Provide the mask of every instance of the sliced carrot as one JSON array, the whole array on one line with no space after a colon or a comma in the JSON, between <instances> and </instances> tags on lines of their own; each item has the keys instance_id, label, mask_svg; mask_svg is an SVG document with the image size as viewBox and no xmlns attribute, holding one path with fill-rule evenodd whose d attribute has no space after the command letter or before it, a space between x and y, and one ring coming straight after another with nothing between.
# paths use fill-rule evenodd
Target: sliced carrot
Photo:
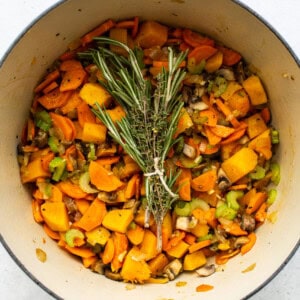
<instances>
[{"instance_id":1,"label":"sliced carrot","mask_svg":"<svg viewBox=\"0 0 300 300\"><path fill-rule=\"evenodd\" d=\"M243 236L248 234L248 232L242 229L241 228L239 224L235 222L230 223L225 225L224 223L222 226L226 232L230 233L231 235L238 236Z\"/></svg>"},{"instance_id":2,"label":"sliced carrot","mask_svg":"<svg viewBox=\"0 0 300 300\"><path fill-rule=\"evenodd\" d=\"M256 242L256 234L253 232L252 232L247 236L249 240L249 242L245 244L241 247L241 254L243 255L248 252L252 249Z\"/></svg>"},{"instance_id":3,"label":"sliced carrot","mask_svg":"<svg viewBox=\"0 0 300 300\"><path fill-rule=\"evenodd\" d=\"M77 256L84 258L94 257L96 255L92 250L88 248L78 247L71 247L66 244L65 243L64 247L67 251Z\"/></svg>"},{"instance_id":4,"label":"sliced carrot","mask_svg":"<svg viewBox=\"0 0 300 300\"><path fill-rule=\"evenodd\" d=\"M120 156L110 156L106 157L102 157L96 160L97 163L103 166L111 165L116 163L119 162L120 158Z\"/></svg>"},{"instance_id":5,"label":"sliced carrot","mask_svg":"<svg viewBox=\"0 0 300 300\"><path fill-rule=\"evenodd\" d=\"M49 152L48 154L41 156L41 160L42 168L47 172L49 172L49 167L50 161L54 158L55 154L53 152Z\"/></svg>"},{"instance_id":6,"label":"sliced carrot","mask_svg":"<svg viewBox=\"0 0 300 300\"><path fill-rule=\"evenodd\" d=\"M193 47L204 45L214 46L214 41L211 39L207 37L205 37L200 34L193 31L189 29L183 29L183 31L182 36L185 43Z\"/></svg>"},{"instance_id":7,"label":"sliced carrot","mask_svg":"<svg viewBox=\"0 0 300 300\"><path fill-rule=\"evenodd\" d=\"M61 71L65 72L76 69L83 69L83 67L80 61L79 61L75 59L68 59L70 60L66 60L61 63L59 68L60 68Z\"/></svg>"},{"instance_id":8,"label":"sliced carrot","mask_svg":"<svg viewBox=\"0 0 300 300\"><path fill-rule=\"evenodd\" d=\"M191 245L190 245L189 249L189 253L193 253L197 251L210 245L211 244L211 240L205 240L201 241L194 243Z\"/></svg>"},{"instance_id":9,"label":"sliced carrot","mask_svg":"<svg viewBox=\"0 0 300 300\"><path fill-rule=\"evenodd\" d=\"M49 110L62 107L63 106L67 103L68 99L70 98L72 93L70 91L64 92L60 91L60 89L59 88L55 88L55 89L48 93L38 98L37 101L44 107Z\"/></svg>"},{"instance_id":10,"label":"sliced carrot","mask_svg":"<svg viewBox=\"0 0 300 300\"><path fill-rule=\"evenodd\" d=\"M81 86L85 79L87 75L87 74L83 68L79 68L77 69L73 69L66 71L62 77L62 80L59 88L61 92L73 90L77 89L80 85Z\"/></svg>"},{"instance_id":11,"label":"sliced carrot","mask_svg":"<svg viewBox=\"0 0 300 300\"><path fill-rule=\"evenodd\" d=\"M66 169L70 172L74 171L74 167L73 162L77 153L77 149L75 145L74 144L69 147L68 147L63 156L66 160Z\"/></svg>"},{"instance_id":12,"label":"sliced carrot","mask_svg":"<svg viewBox=\"0 0 300 300\"><path fill-rule=\"evenodd\" d=\"M68 118L52 112L49 112L50 116L53 122L54 127L59 128L63 134L66 141L72 141L75 139L76 135L76 129L72 121Z\"/></svg>"},{"instance_id":13,"label":"sliced carrot","mask_svg":"<svg viewBox=\"0 0 300 300\"><path fill-rule=\"evenodd\" d=\"M199 116L204 119L204 118L208 119L204 122L204 125L212 126L216 126L217 124L218 119L218 115L211 109L207 109L199 112Z\"/></svg>"},{"instance_id":14,"label":"sliced carrot","mask_svg":"<svg viewBox=\"0 0 300 300\"><path fill-rule=\"evenodd\" d=\"M134 174L129 180L126 187L125 192L125 197L126 199L130 199L134 197L136 193L137 189L136 188L137 181L140 176L139 174Z\"/></svg>"},{"instance_id":15,"label":"sliced carrot","mask_svg":"<svg viewBox=\"0 0 300 300\"><path fill-rule=\"evenodd\" d=\"M60 235L59 233L54 231L51 229L50 228L45 222L43 225L43 228L45 232L51 239L58 240L60 239Z\"/></svg>"},{"instance_id":16,"label":"sliced carrot","mask_svg":"<svg viewBox=\"0 0 300 300\"><path fill-rule=\"evenodd\" d=\"M245 134L246 130L245 128L243 129L241 129L236 131L229 136L225 139L222 140L220 144L223 145L229 144L240 139Z\"/></svg>"},{"instance_id":17,"label":"sliced carrot","mask_svg":"<svg viewBox=\"0 0 300 300\"><path fill-rule=\"evenodd\" d=\"M81 228L87 231L93 230L96 227L101 225L104 218L107 212L106 205L104 202L97 198L91 203L91 204L80 219L76 222L75 221L74 226Z\"/></svg>"},{"instance_id":18,"label":"sliced carrot","mask_svg":"<svg viewBox=\"0 0 300 300\"><path fill-rule=\"evenodd\" d=\"M236 184L238 185L233 185L228 188L230 190L243 190L247 189L248 185L246 184Z\"/></svg>"},{"instance_id":19,"label":"sliced carrot","mask_svg":"<svg viewBox=\"0 0 300 300\"><path fill-rule=\"evenodd\" d=\"M91 267L93 263L94 263L99 259L95 256L91 256L93 257L82 257L82 262L85 268L87 268Z\"/></svg>"},{"instance_id":20,"label":"sliced carrot","mask_svg":"<svg viewBox=\"0 0 300 300\"><path fill-rule=\"evenodd\" d=\"M176 28L170 31L170 36L176 38L182 38L182 36L183 30L180 28Z\"/></svg>"},{"instance_id":21,"label":"sliced carrot","mask_svg":"<svg viewBox=\"0 0 300 300\"><path fill-rule=\"evenodd\" d=\"M128 249L128 239L126 235L126 234L121 233L117 232L114 232L113 235L114 250L114 254L113 258L111 262L111 268L113 272L115 272L119 270L122 267L124 258L125 258L125 255ZM123 258L122 256L123 254Z\"/></svg>"},{"instance_id":22,"label":"sliced carrot","mask_svg":"<svg viewBox=\"0 0 300 300\"><path fill-rule=\"evenodd\" d=\"M204 131L208 140L209 144L214 146L215 145L219 144L222 139L222 137L219 137L221 136L215 134L212 130L213 127L208 126L204 126Z\"/></svg>"},{"instance_id":23,"label":"sliced carrot","mask_svg":"<svg viewBox=\"0 0 300 300\"><path fill-rule=\"evenodd\" d=\"M213 133L218 136L222 138L226 138L227 137L236 131L235 130L235 129L231 127L221 125L217 125L215 126L210 128Z\"/></svg>"},{"instance_id":24,"label":"sliced carrot","mask_svg":"<svg viewBox=\"0 0 300 300\"><path fill-rule=\"evenodd\" d=\"M184 239L183 240L190 245L194 244L196 241L196 236L190 233L187 233Z\"/></svg>"},{"instance_id":25,"label":"sliced carrot","mask_svg":"<svg viewBox=\"0 0 300 300\"><path fill-rule=\"evenodd\" d=\"M226 66L231 66L237 63L241 60L241 56L238 52L226 47L222 46L218 46L218 48L223 54L223 64Z\"/></svg>"},{"instance_id":26,"label":"sliced carrot","mask_svg":"<svg viewBox=\"0 0 300 300\"><path fill-rule=\"evenodd\" d=\"M56 88L59 87L58 83L55 81L52 82L41 91L45 94L46 94L52 91Z\"/></svg>"},{"instance_id":27,"label":"sliced carrot","mask_svg":"<svg viewBox=\"0 0 300 300\"><path fill-rule=\"evenodd\" d=\"M139 19L136 15L133 20L134 23L133 26L131 33L131 37L134 38L135 38L138 32L139 26Z\"/></svg>"},{"instance_id":28,"label":"sliced carrot","mask_svg":"<svg viewBox=\"0 0 300 300\"><path fill-rule=\"evenodd\" d=\"M246 209L246 213L248 214L252 214L253 213L262 205L265 200L266 202L266 200L268 196L266 192L255 192L255 194L251 197Z\"/></svg>"},{"instance_id":29,"label":"sliced carrot","mask_svg":"<svg viewBox=\"0 0 300 300\"><path fill-rule=\"evenodd\" d=\"M257 222L261 222L261 223L265 221L267 216L267 210L268 206L266 202L263 202L262 204L256 212L255 215L255 219Z\"/></svg>"},{"instance_id":30,"label":"sliced carrot","mask_svg":"<svg viewBox=\"0 0 300 300\"><path fill-rule=\"evenodd\" d=\"M240 253L240 249L237 249L233 251L221 252L223 253L218 254L215 256L215 260L216 264L221 265L226 264L230 258L234 257L235 256Z\"/></svg>"},{"instance_id":31,"label":"sliced carrot","mask_svg":"<svg viewBox=\"0 0 300 300\"><path fill-rule=\"evenodd\" d=\"M162 250L166 251L170 250L173 247L177 246L180 242L181 241L183 240L186 234L184 231L177 231L177 234L169 240L164 249Z\"/></svg>"},{"instance_id":32,"label":"sliced carrot","mask_svg":"<svg viewBox=\"0 0 300 300\"><path fill-rule=\"evenodd\" d=\"M271 119L271 116L270 109L267 107L263 108L261 111L261 115L265 123L269 123Z\"/></svg>"},{"instance_id":33,"label":"sliced carrot","mask_svg":"<svg viewBox=\"0 0 300 300\"><path fill-rule=\"evenodd\" d=\"M60 73L59 70L55 69L55 70L48 74L45 78L34 90L35 93L39 93L40 92L52 82L59 78L60 77Z\"/></svg>"},{"instance_id":34,"label":"sliced carrot","mask_svg":"<svg viewBox=\"0 0 300 300\"><path fill-rule=\"evenodd\" d=\"M217 170L213 169L203 173L197 177L192 179L191 184L192 188L197 191L205 192L209 191L213 189L216 183L217 177L216 171Z\"/></svg>"},{"instance_id":35,"label":"sliced carrot","mask_svg":"<svg viewBox=\"0 0 300 300\"><path fill-rule=\"evenodd\" d=\"M179 47L180 51L185 52L185 51L193 49L193 47L188 44L184 42L180 43Z\"/></svg>"},{"instance_id":36,"label":"sliced carrot","mask_svg":"<svg viewBox=\"0 0 300 300\"><path fill-rule=\"evenodd\" d=\"M158 61L154 60L153 63L152 62L154 68L163 68L161 67L168 68L169 66L169 65L168 61ZM186 66L186 61L182 61L179 66L180 67L182 68Z\"/></svg>"},{"instance_id":37,"label":"sliced carrot","mask_svg":"<svg viewBox=\"0 0 300 300\"><path fill-rule=\"evenodd\" d=\"M134 25L134 21L132 20L123 20L125 21L120 21L115 24L115 27L118 28L123 28L128 29L133 27Z\"/></svg>"},{"instance_id":38,"label":"sliced carrot","mask_svg":"<svg viewBox=\"0 0 300 300\"><path fill-rule=\"evenodd\" d=\"M206 284L202 284L196 287L196 292L205 292L213 289L214 287L211 285Z\"/></svg>"},{"instance_id":39,"label":"sliced carrot","mask_svg":"<svg viewBox=\"0 0 300 300\"><path fill-rule=\"evenodd\" d=\"M113 260L114 254L114 242L112 237L110 238L109 238L106 244L103 252L101 256L102 260L104 264L109 264Z\"/></svg>"},{"instance_id":40,"label":"sliced carrot","mask_svg":"<svg viewBox=\"0 0 300 300\"><path fill-rule=\"evenodd\" d=\"M88 104L84 101L83 101L78 105L77 109L78 117L78 121L82 128L83 126L84 128L84 123L88 122L89 123L96 123L96 118L92 111L91 110Z\"/></svg>"},{"instance_id":41,"label":"sliced carrot","mask_svg":"<svg viewBox=\"0 0 300 300\"><path fill-rule=\"evenodd\" d=\"M80 98L79 93L80 92L74 91L71 94L71 95L67 102L64 106L60 107L60 111L65 115L73 111L78 108L78 106L84 101Z\"/></svg>"},{"instance_id":42,"label":"sliced carrot","mask_svg":"<svg viewBox=\"0 0 300 300\"><path fill-rule=\"evenodd\" d=\"M65 52L59 56L59 59L62 61L74 59L76 58L78 52L83 52L88 49L86 48L88 47L82 46L80 47L79 47L73 50L69 50Z\"/></svg>"},{"instance_id":43,"label":"sliced carrot","mask_svg":"<svg viewBox=\"0 0 300 300\"><path fill-rule=\"evenodd\" d=\"M196 64L200 63L202 60L206 60L210 57L214 55L218 50L215 48L209 45L202 45L198 46L191 51L189 52L188 57L189 59L194 58Z\"/></svg>"},{"instance_id":44,"label":"sliced carrot","mask_svg":"<svg viewBox=\"0 0 300 300\"><path fill-rule=\"evenodd\" d=\"M34 219L37 223L40 223L44 221L44 219L41 213L41 202L39 200L35 199L33 199L32 202L32 211Z\"/></svg>"},{"instance_id":45,"label":"sliced carrot","mask_svg":"<svg viewBox=\"0 0 300 300\"><path fill-rule=\"evenodd\" d=\"M116 176L110 171L109 171L103 167L103 166L98 163L94 161L92 161L89 166L89 171L92 184L93 184L100 190L108 192L114 191L124 186L124 183Z\"/></svg>"},{"instance_id":46,"label":"sliced carrot","mask_svg":"<svg viewBox=\"0 0 300 300\"><path fill-rule=\"evenodd\" d=\"M81 38L81 42L83 46L84 46L89 43L92 42L95 37L103 35L104 33L108 31L115 26L115 22L113 20L109 19L91 31L86 34Z\"/></svg>"},{"instance_id":47,"label":"sliced carrot","mask_svg":"<svg viewBox=\"0 0 300 300\"><path fill-rule=\"evenodd\" d=\"M234 128L238 128L240 126L240 122L235 118L229 107L220 100L221 99L216 99L216 104L218 107L226 117L228 121L232 124Z\"/></svg>"},{"instance_id":48,"label":"sliced carrot","mask_svg":"<svg viewBox=\"0 0 300 300\"><path fill-rule=\"evenodd\" d=\"M142 242L144 237L145 229L140 226L136 224L135 224L134 228L129 228L126 233L127 236L130 242L134 245L140 245Z\"/></svg>"},{"instance_id":49,"label":"sliced carrot","mask_svg":"<svg viewBox=\"0 0 300 300\"><path fill-rule=\"evenodd\" d=\"M71 181L66 180L58 183L56 185L63 193L72 198L77 199L81 199L86 197L87 195L87 193L81 190L81 188L77 185L72 183Z\"/></svg>"}]
</instances>

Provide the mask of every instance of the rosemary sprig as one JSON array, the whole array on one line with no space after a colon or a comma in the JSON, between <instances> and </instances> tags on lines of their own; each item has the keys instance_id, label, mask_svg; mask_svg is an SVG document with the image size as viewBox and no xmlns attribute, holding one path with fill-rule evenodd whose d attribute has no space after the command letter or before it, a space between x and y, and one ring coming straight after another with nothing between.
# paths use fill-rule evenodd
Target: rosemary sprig
<instances>
[{"instance_id":1,"label":"rosemary sprig","mask_svg":"<svg viewBox=\"0 0 300 300\"><path fill-rule=\"evenodd\" d=\"M97 109L93 110L97 117L107 126L109 133L137 163L143 172L145 177L146 196L147 200L146 217L152 213L157 225L157 248L161 252L162 244L161 228L164 216L171 207L174 200L178 198L177 194L173 192L173 186L178 174L169 173L167 177L164 167L164 163L169 150L175 142L173 138L183 105L178 92L186 72L178 67L187 54L182 52L175 57L173 49L169 47L168 70L163 68L161 73L157 77L157 85L155 90L149 80L144 78L139 62L140 52L132 50L124 44L108 38L96 38L99 44L111 44L124 48L128 53L128 58L120 56L101 46L97 49L93 49L83 55L83 57L91 58L103 74L105 81L101 82L105 87L126 111L126 115L116 126L104 109L97 104ZM146 226L150 218L146 218Z\"/></svg>"}]
</instances>

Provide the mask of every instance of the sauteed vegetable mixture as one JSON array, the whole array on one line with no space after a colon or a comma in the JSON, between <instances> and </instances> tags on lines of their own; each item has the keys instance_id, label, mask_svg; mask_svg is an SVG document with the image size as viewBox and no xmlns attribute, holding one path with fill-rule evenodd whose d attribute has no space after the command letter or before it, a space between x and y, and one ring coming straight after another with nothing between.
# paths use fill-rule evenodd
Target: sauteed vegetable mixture
<instances>
[{"instance_id":1,"label":"sauteed vegetable mixture","mask_svg":"<svg viewBox=\"0 0 300 300\"><path fill-rule=\"evenodd\" d=\"M22 183L32 187L32 210L34 219L62 249L81 259L84 266L111 279L136 283L164 283L173 280L183 272L196 271L199 276L209 276L232 257L249 252L256 243L256 229L266 221L268 209L276 198L276 186L281 178L278 164L272 161L275 148L279 142L279 132L273 128L267 94L259 77L236 51L204 35L187 28L175 28L153 21L141 21L136 17L131 19L119 21L108 20L70 45L70 49L61 55L34 90L34 98L18 149L18 156Z\"/></svg>"}]
</instances>

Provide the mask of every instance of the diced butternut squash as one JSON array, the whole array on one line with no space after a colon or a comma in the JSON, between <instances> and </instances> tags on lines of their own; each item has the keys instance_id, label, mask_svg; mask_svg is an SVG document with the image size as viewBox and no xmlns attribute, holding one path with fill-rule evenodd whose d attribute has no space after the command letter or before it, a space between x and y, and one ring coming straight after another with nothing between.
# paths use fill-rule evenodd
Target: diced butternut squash
<instances>
[{"instance_id":1,"label":"diced butternut squash","mask_svg":"<svg viewBox=\"0 0 300 300\"><path fill-rule=\"evenodd\" d=\"M201 250L185 255L183 265L183 269L186 271L192 271L206 264L206 258L204 254Z\"/></svg>"},{"instance_id":2,"label":"diced butternut squash","mask_svg":"<svg viewBox=\"0 0 300 300\"><path fill-rule=\"evenodd\" d=\"M272 153L271 148L272 146L270 133L270 129L268 129L262 133L251 141L250 142L248 145L248 147L261 154L268 160L272 157Z\"/></svg>"},{"instance_id":3,"label":"diced butternut squash","mask_svg":"<svg viewBox=\"0 0 300 300\"><path fill-rule=\"evenodd\" d=\"M107 128L104 125L100 124L84 122L83 129L81 137L82 141L86 142L95 143L99 144L104 142L106 139Z\"/></svg>"},{"instance_id":4,"label":"diced butternut squash","mask_svg":"<svg viewBox=\"0 0 300 300\"><path fill-rule=\"evenodd\" d=\"M129 225L133 219L133 214L132 210L128 209L115 209L110 211L105 215L105 216L102 223L103 226L110 230L122 233L126 232Z\"/></svg>"},{"instance_id":5,"label":"diced butternut squash","mask_svg":"<svg viewBox=\"0 0 300 300\"><path fill-rule=\"evenodd\" d=\"M206 60L205 69L208 73L212 73L219 69L221 67L223 60L223 53L220 51L219 51L214 54L214 55L210 57Z\"/></svg>"},{"instance_id":6,"label":"diced butternut squash","mask_svg":"<svg viewBox=\"0 0 300 300\"><path fill-rule=\"evenodd\" d=\"M141 252L145 254L145 260L147 261L153 258L158 254L157 251L157 239L156 235L149 230L145 230L144 238L140 248Z\"/></svg>"},{"instance_id":7,"label":"diced butternut squash","mask_svg":"<svg viewBox=\"0 0 300 300\"><path fill-rule=\"evenodd\" d=\"M106 110L106 111L114 123L116 123L116 122L121 120L126 115L124 109L120 106L119 105L115 107L116 108Z\"/></svg>"},{"instance_id":8,"label":"diced butternut squash","mask_svg":"<svg viewBox=\"0 0 300 300\"><path fill-rule=\"evenodd\" d=\"M241 89L233 94L228 100L228 105L231 110L232 111L233 111L236 117L239 118L246 116L250 109L250 101L248 96L244 89Z\"/></svg>"},{"instance_id":9,"label":"diced butternut squash","mask_svg":"<svg viewBox=\"0 0 300 300\"><path fill-rule=\"evenodd\" d=\"M233 183L249 173L249 172L253 171L257 164L257 158L258 160L257 154L251 149L246 147L241 149L228 159L223 162L221 166L231 182Z\"/></svg>"},{"instance_id":10,"label":"diced butternut squash","mask_svg":"<svg viewBox=\"0 0 300 300\"><path fill-rule=\"evenodd\" d=\"M127 45L128 39L128 32L126 28L111 28L109 32L109 37L114 40L116 40L126 45ZM126 55L128 54L126 50L124 48L114 45L113 46L111 43L110 48L111 51L120 55Z\"/></svg>"},{"instance_id":11,"label":"diced butternut squash","mask_svg":"<svg viewBox=\"0 0 300 300\"><path fill-rule=\"evenodd\" d=\"M87 231L85 234L87 238L87 242L93 246L97 245L95 244L105 245L108 240L110 236L110 232L105 228L103 226L99 226L90 231Z\"/></svg>"},{"instance_id":12,"label":"diced butternut squash","mask_svg":"<svg viewBox=\"0 0 300 300\"><path fill-rule=\"evenodd\" d=\"M150 266L151 274L152 276L156 276L161 274L164 268L169 262L169 261L165 254L163 253L161 253L159 254L148 262L149 268Z\"/></svg>"},{"instance_id":13,"label":"diced butternut squash","mask_svg":"<svg viewBox=\"0 0 300 300\"><path fill-rule=\"evenodd\" d=\"M189 246L190 245L185 242L181 240L182 241L179 241L177 245L172 247L166 251L168 255L173 256L171 257L179 258L183 257L183 256L188 250Z\"/></svg>"},{"instance_id":14,"label":"diced butternut squash","mask_svg":"<svg viewBox=\"0 0 300 300\"><path fill-rule=\"evenodd\" d=\"M258 76L254 75L253 75L244 80L243 82L243 86L250 98L251 104L255 106L257 105L261 105L262 104L267 103L267 97L263 86Z\"/></svg>"},{"instance_id":15,"label":"diced butternut squash","mask_svg":"<svg viewBox=\"0 0 300 300\"><path fill-rule=\"evenodd\" d=\"M168 29L166 26L162 25L157 22L153 21L147 21L141 24L139 32L135 40L135 43L139 46L143 48L150 48L154 46L161 46L165 44L167 40L168 36Z\"/></svg>"},{"instance_id":16,"label":"diced butternut squash","mask_svg":"<svg viewBox=\"0 0 300 300\"><path fill-rule=\"evenodd\" d=\"M250 139L252 139L257 136L263 132L267 130L267 126L266 126L265 122L262 117L259 113L255 113L257 114L252 115L245 120L248 126L247 129L247 133Z\"/></svg>"},{"instance_id":17,"label":"diced butternut squash","mask_svg":"<svg viewBox=\"0 0 300 300\"><path fill-rule=\"evenodd\" d=\"M149 266L145 261L144 259L144 255L137 247L133 247L128 253L125 258L125 260L123 266L121 270L121 275L124 281L129 282L137 282L142 283L150 278L151 274L151 270Z\"/></svg>"},{"instance_id":18,"label":"diced butternut squash","mask_svg":"<svg viewBox=\"0 0 300 300\"><path fill-rule=\"evenodd\" d=\"M242 87L238 82L234 81L229 81L227 86L226 90L222 93L221 98L227 101L238 91L242 89Z\"/></svg>"},{"instance_id":19,"label":"diced butternut squash","mask_svg":"<svg viewBox=\"0 0 300 300\"><path fill-rule=\"evenodd\" d=\"M49 202L47 201L41 205L41 213L44 219L44 220L49 227L51 229L54 231L58 231L63 232L68 230L69 228L69 220L66 205L62 202Z\"/></svg>"},{"instance_id":20,"label":"diced butternut squash","mask_svg":"<svg viewBox=\"0 0 300 300\"><path fill-rule=\"evenodd\" d=\"M99 84L95 83L88 83L84 84L80 91L80 97L87 103L91 106L95 105L95 103L97 103L101 106L107 106L110 102L112 97L111 96L106 90L106 89Z\"/></svg>"}]
</instances>

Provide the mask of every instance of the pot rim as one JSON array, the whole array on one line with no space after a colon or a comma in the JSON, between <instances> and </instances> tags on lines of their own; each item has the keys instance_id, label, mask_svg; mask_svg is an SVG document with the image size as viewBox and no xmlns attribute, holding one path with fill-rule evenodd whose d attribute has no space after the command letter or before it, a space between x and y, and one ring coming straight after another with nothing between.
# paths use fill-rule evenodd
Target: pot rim
<instances>
[{"instance_id":1,"label":"pot rim","mask_svg":"<svg viewBox=\"0 0 300 300\"><path fill-rule=\"evenodd\" d=\"M230 0L253 15L256 19L262 23L272 32L288 51L294 60L296 64L300 67L300 59L289 44L281 34L263 17L253 9L243 2L239 0ZM50 12L58 7L66 1L64 0L58 0L50 6L45 10L38 15L26 26L24 28L12 41L7 48L4 53L0 58L0 70L6 59L17 44L23 37L36 23ZM13 260L28 277L46 292L51 296L57 299L63 299L45 285L29 271L26 267L18 258L13 252L0 232L0 241L3 246ZM288 256L274 272L271 276L270 276L255 289L247 294L247 295L241 299L248 299L257 293L277 276L288 263L300 247L300 236L297 242L292 250Z\"/></svg>"}]
</instances>

